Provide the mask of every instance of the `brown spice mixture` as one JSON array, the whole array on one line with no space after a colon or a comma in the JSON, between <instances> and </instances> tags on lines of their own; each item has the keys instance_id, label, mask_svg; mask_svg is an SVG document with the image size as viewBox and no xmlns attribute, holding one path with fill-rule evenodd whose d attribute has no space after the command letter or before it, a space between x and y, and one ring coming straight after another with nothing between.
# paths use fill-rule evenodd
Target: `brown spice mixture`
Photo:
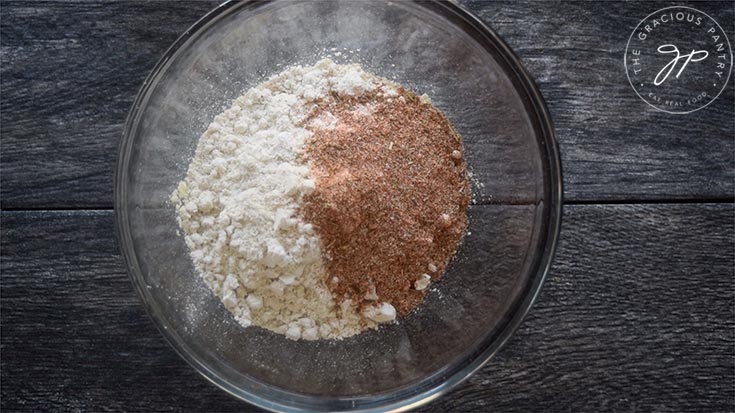
<instances>
[{"instance_id":1,"label":"brown spice mixture","mask_svg":"<svg viewBox=\"0 0 735 413\"><path fill-rule=\"evenodd\" d=\"M358 96L337 96L319 102L305 124L314 134L306 143L304 155L309 162L316 180L316 189L305 201L301 211L307 221L312 223L321 237L329 276L325 283L337 297L351 300L361 308L380 301L392 303L400 315L405 315L422 301L425 292L414 289L414 283L425 273L434 281L441 277L467 226L466 212L470 199L470 188L462 153L461 139L444 115L430 104L422 102L416 95L401 88L398 96L388 97L371 92Z\"/></svg>"}]
</instances>

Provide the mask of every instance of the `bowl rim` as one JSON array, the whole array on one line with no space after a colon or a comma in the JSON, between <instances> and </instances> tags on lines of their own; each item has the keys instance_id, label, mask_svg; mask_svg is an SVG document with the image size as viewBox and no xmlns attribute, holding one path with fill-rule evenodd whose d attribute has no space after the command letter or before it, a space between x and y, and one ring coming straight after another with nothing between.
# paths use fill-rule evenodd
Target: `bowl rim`
<instances>
[{"instance_id":1,"label":"bowl rim","mask_svg":"<svg viewBox=\"0 0 735 413\"><path fill-rule=\"evenodd\" d=\"M539 201L544 208L540 226L544 233L538 238L543 249L529 269L530 280L508 313L510 317L498 327L496 333L485 338L479 346L480 350L466 358L449 373L425 383L426 379L412 385L414 392L407 397L391 397L384 403L364 408L351 408L343 411L406 411L426 404L453 389L489 362L515 332L533 305L548 274L557 247L563 210L563 186L560 154L551 116L538 87L509 46L484 22L460 5L452 1L412 1L443 16L450 15L465 25L461 29L484 47L494 49L498 57L503 58L511 79L519 94L525 93L526 103L533 111L528 113L542 138L540 144L546 156L542 156L544 175L544 199L549 202ZM139 125L140 117L152 91L178 51L227 13L236 10L254 10L272 2L227 0L204 15L183 33L166 51L151 71L138 92L127 117L119 146L117 163L114 173L114 210L115 232L130 279L149 316L170 346L191 366L206 379L237 399L271 411L304 411L305 407L279 401L236 386L210 369L192 353L165 318L141 281L141 270L133 246L126 207L127 193L126 170L129 164L134 138Z\"/></svg>"}]
</instances>

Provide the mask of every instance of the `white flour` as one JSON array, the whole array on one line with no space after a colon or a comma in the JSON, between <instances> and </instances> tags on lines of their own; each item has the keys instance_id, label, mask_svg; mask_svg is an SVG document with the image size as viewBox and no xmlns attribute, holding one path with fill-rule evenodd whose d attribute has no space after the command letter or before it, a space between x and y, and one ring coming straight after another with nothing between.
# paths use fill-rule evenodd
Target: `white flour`
<instances>
[{"instance_id":1,"label":"white flour","mask_svg":"<svg viewBox=\"0 0 735 413\"><path fill-rule=\"evenodd\" d=\"M249 90L223 113L217 116L201 138L186 176L172 196L195 268L242 326L257 325L295 339L330 339L347 337L395 318L395 311L390 304L378 302L362 316L348 300L335 307L335 301L324 283L326 275L318 237L311 225L300 220L295 214L303 197L315 188L307 165L300 161L299 154L305 141L311 133L299 125L314 106L313 100L327 97L329 92L350 95L380 88L387 94L395 93L394 85L363 71L358 65L338 65L325 58L314 66L292 68Z\"/></svg>"}]
</instances>

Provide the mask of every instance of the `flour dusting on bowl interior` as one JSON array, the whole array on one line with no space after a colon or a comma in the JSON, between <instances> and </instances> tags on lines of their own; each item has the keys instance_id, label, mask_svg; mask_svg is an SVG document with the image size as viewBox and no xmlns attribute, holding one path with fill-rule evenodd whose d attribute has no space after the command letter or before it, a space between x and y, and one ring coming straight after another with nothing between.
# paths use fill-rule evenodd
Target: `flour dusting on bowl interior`
<instances>
[{"instance_id":1,"label":"flour dusting on bowl interior","mask_svg":"<svg viewBox=\"0 0 735 413\"><path fill-rule=\"evenodd\" d=\"M421 97L392 82L369 73L357 65L339 65L326 58L309 67L295 66L248 90L213 121L200 139L186 176L171 196L195 269L243 327L259 326L296 340L343 339L387 322L395 322L420 304L431 282L438 280L455 252L466 227L470 191L460 137L425 95Z\"/></svg>"}]
</instances>

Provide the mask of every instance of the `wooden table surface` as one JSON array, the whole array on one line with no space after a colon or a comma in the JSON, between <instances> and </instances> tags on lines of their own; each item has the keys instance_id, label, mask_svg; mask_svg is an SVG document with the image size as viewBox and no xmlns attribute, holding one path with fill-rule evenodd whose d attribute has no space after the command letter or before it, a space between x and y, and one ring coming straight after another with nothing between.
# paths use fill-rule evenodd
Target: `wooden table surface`
<instances>
[{"instance_id":1,"label":"wooden table surface","mask_svg":"<svg viewBox=\"0 0 735 413\"><path fill-rule=\"evenodd\" d=\"M554 265L536 304L519 330L490 364L457 388L421 411L734 411L735 405L735 96L732 79L721 96L707 108L687 115L671 115L651 109L634 94L624 73L623 56L628 37L641 18L669 3L502 2L462 1L464 5L494 28L513 48L540 86L555 121L563 164L565 192L563 228ZM230 411L254 410L209 384L168 347L144 311L128 279L113 231L112 173L125 116L140 85L161 54L189 26L218 3L214 1L3 1L0 7L0 68L1 254L1 406L3 411ZM735 10L732 2L709 2L693 5L717 19L733 42Z\"/></svg>"}]
</instances>

